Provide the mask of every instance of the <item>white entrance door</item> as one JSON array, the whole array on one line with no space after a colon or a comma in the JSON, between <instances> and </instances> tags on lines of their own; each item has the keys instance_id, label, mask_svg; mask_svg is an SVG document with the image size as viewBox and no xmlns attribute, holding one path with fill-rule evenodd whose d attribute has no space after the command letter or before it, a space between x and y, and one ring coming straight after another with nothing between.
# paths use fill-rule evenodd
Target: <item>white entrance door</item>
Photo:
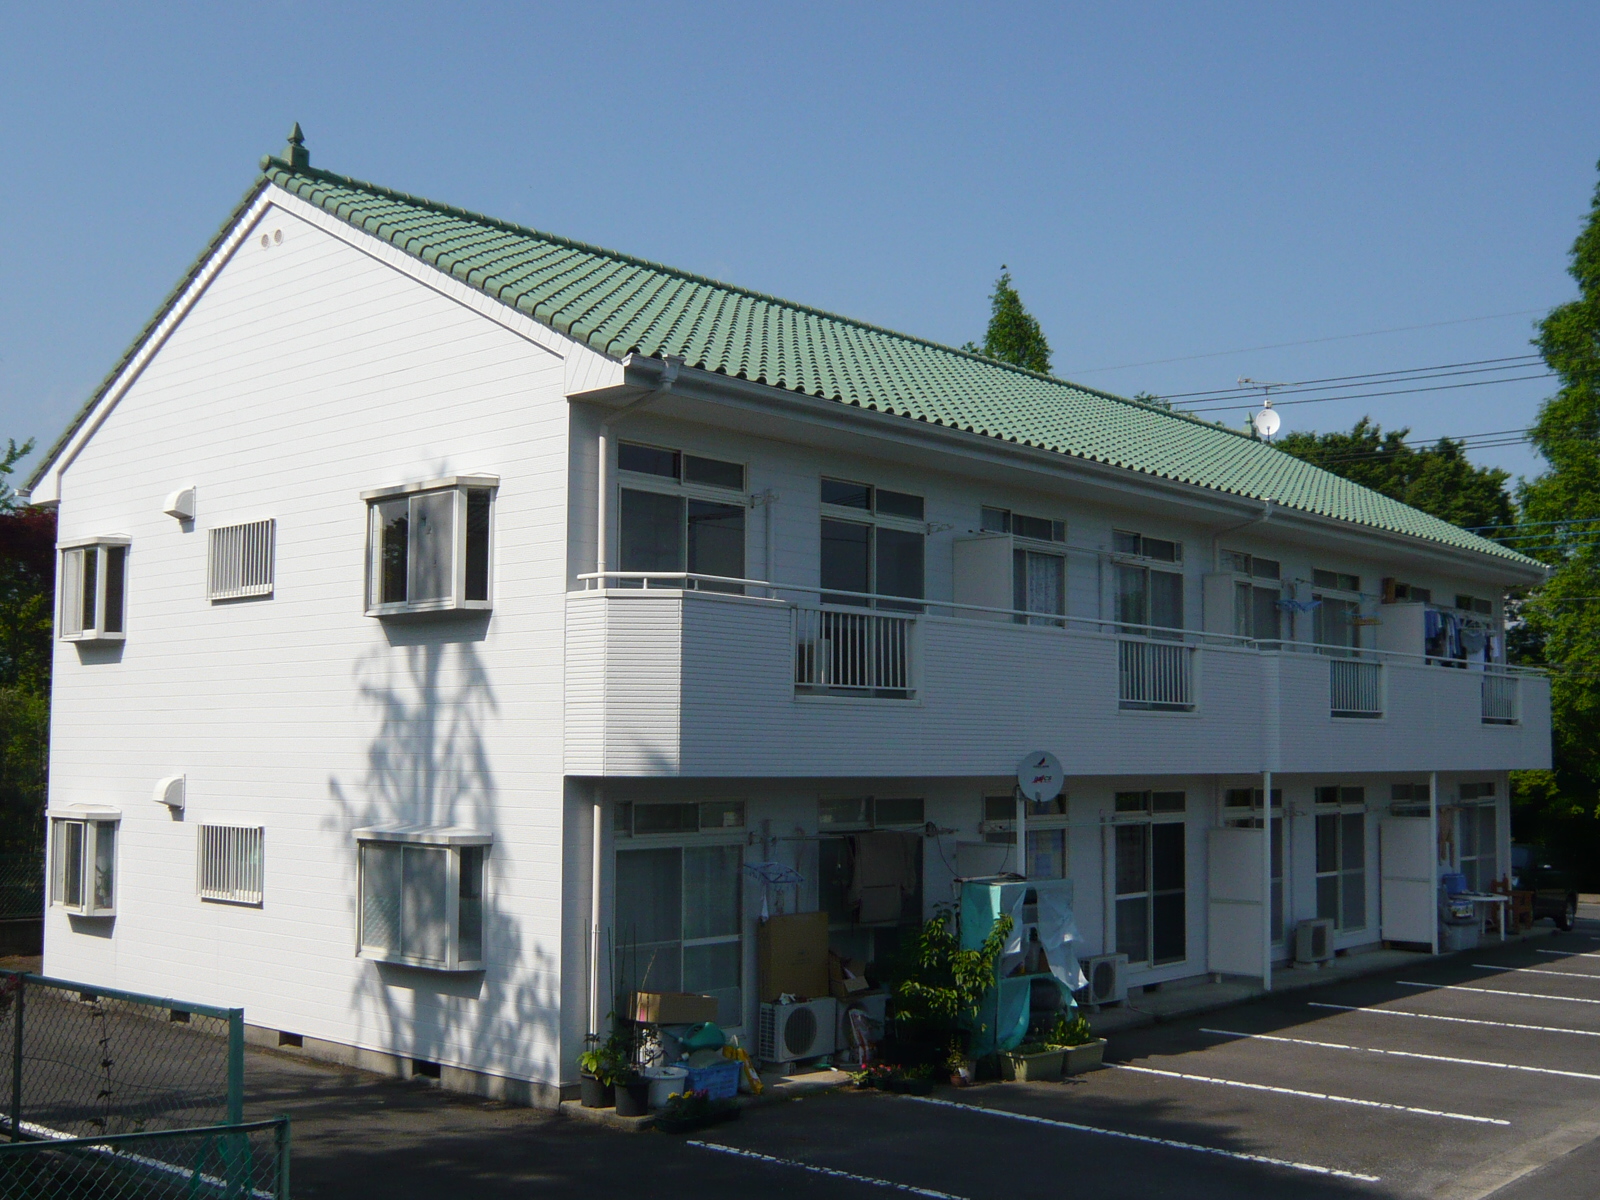
<instances>
[{"instance_id":1,"label":"white entrance door","mask_svg":"<svg viewBox=\"0 0 1600 1200\"><path fill-rule=\"evenodd\" d=\"M1435 873L1435 851L1428 817L1390 817L1380 820L1381 906L1381 931L1384 940L1417 943L1431 943L1435 935L1437 908Z\"/></svg>"},{"instance_id":2,"label":"white entrance door","mask_svg":"<svg viewBox=\"0 0 1600 1200\"><path fill-rule=\"evenodd\" d=\"M1209 831L1208 880L1208 967L1213 972L1255 976L1263 974L1262 832L1260 828L1226 827Z\"/></svg>"}]
</instances>

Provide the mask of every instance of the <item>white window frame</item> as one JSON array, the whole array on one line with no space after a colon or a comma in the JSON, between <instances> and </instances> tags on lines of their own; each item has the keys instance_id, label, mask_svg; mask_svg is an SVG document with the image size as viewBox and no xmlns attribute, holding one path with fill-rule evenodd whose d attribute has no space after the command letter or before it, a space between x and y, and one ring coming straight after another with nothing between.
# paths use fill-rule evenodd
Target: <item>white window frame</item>
<instances>
[{"instance_id":1,"label":"white window frame","mask_svg":"<svg viewBox=\"0 0 1600 1200\"><path fill-rule=\"evenodd\" d=\"M818 475L818 497L824 481L849 484L867 488L871 499L868 507L854 507L819 500L819 567L821 547L821 520L863 526L870 530L867 560L869 583L867 594L879 596L878 528L920 535L922 539L923 561L919 595L901 600L885 594L876 599L867 600L841 593L823 595L822 600L825 605L840 607L869 607L895 612L922 613L926 608L928 575L927 543L931 526L927 519L927 498L925 494L914 493L833 475ZM877 498L880 491L920 499L923 504L923 519L878 512Z\"/></svg>"},{"instance_id":2,"label":"white window frame","mask_svg":"<svg viewBox=\"0 0 1600 1200\"><path fill-rule=\"evenodd\" d=\"M58 635L60 640L75 642L121 642L127 637L128 561L131 557L131 538L119 534L66 541L58 544ZM83 607L85 598L83 594L84 564L92 559L94 567L93 621L84 622ZM115 612L111 611L110 568L113 550L121 550L121 596Z\"/></svg>"},{"instance_id":3,"label":"white window frame","mask_svg":"<svg viewBox=\"0 0 1600 1200\"><path fill-rule=\"evenodd\" d=\"M206 901L258 906L264 904L264 828L216 825L200 825L197 834L196 888L199 898Z\"/></svg>"},{"instance_id":4,"label":"white window frame","mask_svg":"<svg viewBox=\"0 0 1600 1200\"><path fill-rule=\"evenodd\" d=\"M490 833L457 827L391 826L356 829L352 836L357 845L357 957L439 971L464 972L483 970L486 961L488 861L493 840ZM400 910L396 922L402 946L386 946L376 937L367 913L367 875L376 864L366 851L373 847L385 848L376 852L404 854L406 848L445 853L444 899L445 953L440 959L405 953L403 921L407 901L403 893L394 899ZM464 952L461 935L461 891L464 849L481 848L477 855L479 903L478 955L473 958Z\"/></svg>"},{"instance_id":5,"label":"white window frame","mask_svg":"<svg viewBox=\"0 0 1600 1200\"><path fill-rule=\"evenodd\" d=\"M1366 816L1368 810L1364 787L1328 785L1314 789L1313 842L1313 895L1317 900L1318 917L1322 917L1320 901L1316 896L1316 889L1323 878L1337 877L1333 919L1335 929L1341 933L1362 931L1371 928L1373 916L1368 887L1368 865L1372 860L1372 827ZM1321 870L1317 860L1316 844L1320 834L1320 818L1336 817L1335 867L1328 871ZM1362 819L1362 860L1358 868L1346 866L1345 818L1357 815ZM1351 877L1358 875L1362 899L1363 922L1359 925L1347 925L1344 919L1346 894L1351 884ZM1337 791L1337 800L1324 799L1329 791Z\"/></svg>"},{"instance_id":6,"label":"white window frame","mask_svg":"<svg viewBox=\"0 0 1600 1200\"><path fill-rule=\"evenodd\" d=\"M460 475L362 492L367 509L366 615L376 617L422 613L476 611L491 611L494 597L495 521L499 476L490 475ZM416 510L419 500L443 493L452 494L452 542L450 550L450 590L446 596L425 600L409 599L415 555ZM381 512L389 503L405 499L409 506L407 550L407 600L383 602L383 532ZM489 500L484 599L467 599L467 526L468 492L487 491Z\"/></svg>"},{"instance_id":7,"label":"white window frame","mask_svg":"<svg viewBox=\"0 0 1600 1200\"><path fill-rule=\"evenodd\" d=\"M271 597L274 591L275 577L275 518L214 527L209 530L208 547L207 599L214 602L246 598Z\"/></svg>"},{"instance_id":8,"label":"white window frame","mask_svg":"<svg viewBox=\"0 0 1600 1200\"><path fill-rule=\"evenodd\" d=\"M1190 932L1192 886L1187 831L1189 820L1187 789L1120 789L1113 795L1112 834L1106 845L1108 860L1103 867L1111 906L1111 951L1117 952L1116 908L1120 901L1144 897L1147 903L1146 954L1142 959L1129 958L1130 967L1142 970L1164 970L1188 962L1192 951ZM1116 875L1117 859L1116 828L1125 825L1143 825L1147 827L1145 846L1146 886L1144 890L1124 893L1117 890ZM1184 870L1184 883L1181 889L1156 889L1154 880L1153 827L1161 824L1177 824L1184 827L1182 835ZM1184 900L1184 954L1179 958L1154 960L1155 902L1158 895L1169 895L1181 890ZM1116 797L1140 793L1145 800L1141 810L1117 810ZM1166 797L1183 796L1182 809L1154 807L1157 795Z\"/></svg>"},{"instance_id":9,"label":"white window frame","mask_svg":"<svg viewBox=\"0 0 1600 1200\"><path fill-rule=\"evenodd\" d=\"M684 570L688 575L689 531L689 500L745 509L742 554L746 578L751 555L750 550L751 523L747 515L752 505L751 495L745 486L736 489L708 483L688 481L683 478L685 459L693 458L741 467L743 484L749 484L749 464L728 459L715 458L707 454L696 454L679 448L629 441L628 445L678 455L678 473L676 477L631 470L618 466L614 501L616 508L617 562L621 560L623 491L645 492L678 498L683 501L683 520L681 528ZM691 590L705 590L743 592L743 587L689 581L687 585Z\"/></svg>"},{"instance_id":10,"label":"white window frame","mask_svg":"<svg viewBox=\"0 0 1600 1200\"><path fill-rule=\"evenodd\" d=\"M1465 863L1473 863L1472 877L1479 892L1488 891L1488 886L1480 876L1479 865L1487 858L1493 862L1494 870L1488 883L1493 883L1503 874L1510 874L1500 852L1501 828L1497 786L1494 781L1472 781L1459 784L1457 791L1458 797L1454 843L1457 871L1467 875ZM1493 840L1486 854L1481 836L1481 829L1474 829L1473 838L1477 853L1468 856L1461 852L1465 845L1465 822L1478 822L1480 813L1486 809L1493 813Z\"/></svg>"},{"instance_id":11,"label":"white window frame","mask_svg":"<svg viewBox=\"0 0 1600 1200\"><path fill-rule=\"evenodd\" d=\"M1031 869L1034 862L1034 856L1031 846L1020 865L1020 874L1027 878L1070 878L1070 838L1068 834L1070 802L1069 794L1063 790L1052 800L1040 805L1028 801L1025 825L1027 838L1031 844L1036 835L1051 835L1051 840L1060 842L1062 875L1056 876L1036 876ZM984 795L980 802L978 830L986 843L1016 847L1016 793L1004 794L996 792Z\"/></svg>"},{"instance_id":12,"label":"white window frame","mask_svg":"<svg viewBox=\"0 0 1600 1200\"><path fill-rule=\"evenodd\" d=\"M118 810L79 806L49 811L50 827L50 904L76 916L98 918L115 917L117 877L116 852L121 814ZM96 875L100 862L100 848L109 842L110 879L102 894ZM76 858L77 897L71 895L69 872L73 865L68 856ZM71 829L79 830L76 847Z\"/></svg>"}]
</instances>

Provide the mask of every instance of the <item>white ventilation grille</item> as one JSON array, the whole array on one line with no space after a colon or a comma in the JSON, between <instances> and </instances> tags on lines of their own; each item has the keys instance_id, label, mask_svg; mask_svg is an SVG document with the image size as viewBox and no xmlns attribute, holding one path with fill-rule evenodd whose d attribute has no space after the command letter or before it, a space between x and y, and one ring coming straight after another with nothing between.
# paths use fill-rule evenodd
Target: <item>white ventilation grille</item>
<instances>
[{"instance_id":1,"label":"white ventilation grille","mask_svg":"<svg viewBox=\"0 0 1600 1200\"><path fill-rule=\"evenodd\" d=\"M221 600L272 595L274 582L275 520L267 520L211 529L208 587L208 599Z\"/></svg>"},{"instance_id":2,"label":"white ventilation grille","mask_svg":"<svg viewBox=\"0 0 1600 1200\"><path fill-rule=\"evenodd\" d=\"M263 829L258 827L235 827L202 825L199 830L198 891L201 898L247 904L263 903Z\"/></svg>"}]
</instances>

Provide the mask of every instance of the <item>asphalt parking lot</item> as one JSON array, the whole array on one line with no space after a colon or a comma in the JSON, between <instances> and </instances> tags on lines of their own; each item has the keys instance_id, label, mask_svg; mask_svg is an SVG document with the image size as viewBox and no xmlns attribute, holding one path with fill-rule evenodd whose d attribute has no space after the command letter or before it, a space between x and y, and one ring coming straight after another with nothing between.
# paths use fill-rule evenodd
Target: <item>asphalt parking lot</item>
<instances>
[{"instance_id":1,"label":"asphalt parking lot","mask_svg":"<svg viewBox=\"0 0 1600 1200\"><path fill-rule=\"evenodd\" d=\"M295 1115L295 1192L310 1197L378 1192L392 1197L586 1195L623 1189L722 1196L865 1197L894 1191L975 1200L1075 1191L1099 1197L1370 1196L1563 1200L1600 1195L1600 920L1583 920L1576 931L1410 966L1378 976L1282 995L1117 1036L1107 1069L1060 1084L1012 1084L937 1091L929 1100L872 1093L833 1093L750 1110L738 1121L691 1137L622 1133L270 1056L252 1064L252 1109Z\"/></svg>"}]
</instances>

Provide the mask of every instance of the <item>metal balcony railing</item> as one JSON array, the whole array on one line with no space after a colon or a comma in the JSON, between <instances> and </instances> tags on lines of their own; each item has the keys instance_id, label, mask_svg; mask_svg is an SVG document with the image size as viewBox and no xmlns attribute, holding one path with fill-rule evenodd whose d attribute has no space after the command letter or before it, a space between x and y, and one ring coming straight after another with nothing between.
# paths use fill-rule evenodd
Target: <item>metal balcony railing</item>
<instances>
[{"instance_id":1,"label":"metal balcony railing","mask_svg":"<svg viewBox=\"0 0 1600 1200\"><path fill-rule=\"evenodd\" d=\"M1481 684L1481 718L1483 724L1513 725L1518 723L1519 678L1490 670L1484 674Z\"/></svg>"},{"instance_id":2,"label":"metal balcony railing","mask_svg":"<svg viewBox=\"0 0 1600 1200\"><path fill-rule=\"evenodd\" d=\"M1192 711L1195 706L1192 647L1168 641L1133 640L1119 638L1119 703L1121 708L1172 711Z\"/></svg>"},{"instance_id":3,"label":"metal balcony railing","mask_svg":"<svg viewBox=\"0 0 1600 1200\"><path fill-rule=\"evenodd\" d=\"M1330 680L1330 708L1333 717L1378 719L1383 716L1383 689L1382 664L1354 659L1336 659L1329 660Z\"/></svg>"},{"instance_id":4,"label":"metal balcony railing","mask_svg":"<svg viewBox=\"0 0 1600 1200\"><path fill-rule=\"evenodd\" d=\"M823 694L854 694L886 698L909 698L913 697L912 646L915 617L872 612L795 607L795 683L797 692Z\"/></svg>"}]
</instances>

